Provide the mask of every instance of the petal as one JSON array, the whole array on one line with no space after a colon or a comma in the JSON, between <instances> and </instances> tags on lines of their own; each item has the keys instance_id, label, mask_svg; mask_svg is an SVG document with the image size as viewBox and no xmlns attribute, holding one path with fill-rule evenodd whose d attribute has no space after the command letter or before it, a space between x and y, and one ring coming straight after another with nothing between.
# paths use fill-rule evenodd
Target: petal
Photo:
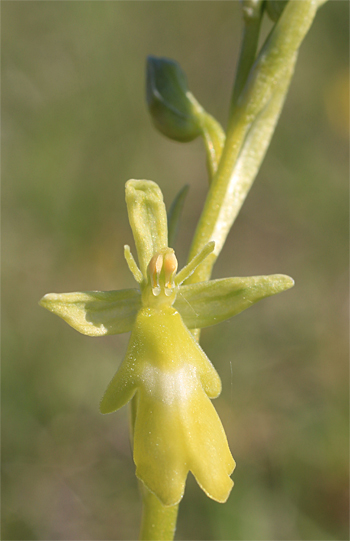
<instances>
[{"instance_id":1,"label":"petal","mask_svg":"<svg viewBox=\"0 0 350 541\"><path fill-rule=\"evenodd\" d=\"M156 183L146 180L129 180L126 184L126 200L130 225L132 230L137 251L139 264L143 276L147 281L147 266L154 254L166 248L168 242L167 219L166 211L161 190Z\"/></svg>"},{"instance_id":2,"label":"petal","mask_svg":"<svg viewBox=\"0 0 350 541\"><path fill-rule=\"evenodd\" d=\"M293 279L285 275L272 275L268 276L264 276L237 278L230 278L197 283L180 287L174 306L179 312L186 326L191 329L210 326L221 322L239 313L249 307L256 302L264 298L291 288L294 284Z\"/></svg>"},{"instance_id":3,"label":"petal","mask_svg":"<svg viewBox=\"0 0 350 541\"><path fill-rule=\"evenodd\" d=\"M187 265L181 269L181 271L176 275L175 282L178 285L180 285L192 275L197 268L207 257L211 255L215 248L215 243L216 242L212 241L207 243L197 255L193 257Z\"/></svg>"},{"instance_id":4,"label":"petal","mask_svg":"<svg viewBox=\"0 0 350 541\"><path fill-rule=\"evenodd\" d=\"M141 296L139 291L135 289L125 289L127 290L100 292L79 292L59 294L54 293L45 295L41 300L39 304L63 319L75 329L83 334L91 336L99 336L129 332L132 328L137 312L141 305Z\"/></svg>"}]
</instances>

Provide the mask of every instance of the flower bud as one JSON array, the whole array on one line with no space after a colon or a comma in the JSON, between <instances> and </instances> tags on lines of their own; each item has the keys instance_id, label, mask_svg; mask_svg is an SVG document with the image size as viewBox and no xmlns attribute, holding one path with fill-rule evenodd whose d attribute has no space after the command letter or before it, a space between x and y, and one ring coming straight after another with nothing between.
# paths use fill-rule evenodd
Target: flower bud
<instances>
[{"instance_id":1,"label":"flower bud","mask_svg":"<svg viewBox=\"0 0 350 541\"><path fill-rule=\"evenodd\" d=\"M183 142L191 141L201 134L201 129L198 121L194 113L191 99L189 93L186 77L179 64L173 60L149 56L147 60L147 77L146 88L147 102L154 124L163 134L172 139Z\"/></svg>"}]
</instances>

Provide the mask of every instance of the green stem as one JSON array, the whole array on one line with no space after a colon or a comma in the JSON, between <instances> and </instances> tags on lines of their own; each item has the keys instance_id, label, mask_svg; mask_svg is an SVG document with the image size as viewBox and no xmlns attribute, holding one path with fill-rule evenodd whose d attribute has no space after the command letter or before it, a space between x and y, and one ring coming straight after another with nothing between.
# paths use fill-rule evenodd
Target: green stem
<instances>
[{"instance_id":1,"label":"green stem","mask_svg":"<svg viewBox=\"0 0 350 541\"><path fill-rule=\"evenodd\" d=\"M212 183L197 228L189 256L190 261L203 247L209 241L215 241L215 251L193 274L186 283L192 283L209 279L216 259L220 252L233 223L249 190L256 172L253 167L243 175L235 175L237 162L244 144L248 142L244 152L248 155L250 142L254 142L256 152L259 156L257 163L262 161L273 132L265 135L265 140L258 140L256 136L249 139L248 134L262 111L267 110L271 117L269 123L273 129L280 113L280 107L269 107L273 96L283 91L285 96L287 91L296 55L302 41L310 27L320 3L318 0L294 0L288 3L282 15L267 40L250 72L249 78L242 95L230 120L225 144L218 170ZM276 100L283 104L284 96ZM253 170L254 177L250 176Z\"/></svg>"},{"instance_id":2,"label":"green stem","mask_svg":"<svg viewBox=\"0 0 350 541\"><path fill-rule=\"evenodd\" d=\"M238 100L243 88L246 83L251 68L255 59L257 48L263 11L261 8L261 1L252 14L252 16L247 16L244 11L244 6L243 4L244 22L244 27L241 47L234 87L232 96L230 113L229 117L231 118L235 109Z\"/></svg>"},{"instance_id":3,"label":"green stem","mask_svg":"<svg viewBox=\"0 0 350 541\"><path fill-rule=\"evenodd\" d=\"M231 181L232 189L221 209L221 218L217 222L221 224L229 223L233 215L235 215L235 209L240 209L254 181L265 155L280 115L285 99L291 78L294 72L297 55L295 55L287 77L283 79L270 101L256 119L251 128L247 136L233 172ZM201 266L197 274L196 281L202 281L207 280L216 259L215 255L211 254ZM191 331L198 342L200 334L200 329L195 329ZM192 277L185 282L190 284Z\"/></svg>"},{"instance_id":4,"label":"green stem","mask_svg":"<svg viewBox=\"0 0 350 541\"><path fill-rule=\"evenodd\" d=\"M142 520L141 525L140 540L145 541L173 541L176 527L177 516L179 505L169 506L164 506L157 497L153 494L143 485L141 488L142 493L143 505Z\"/></svg>"}]
</instances>

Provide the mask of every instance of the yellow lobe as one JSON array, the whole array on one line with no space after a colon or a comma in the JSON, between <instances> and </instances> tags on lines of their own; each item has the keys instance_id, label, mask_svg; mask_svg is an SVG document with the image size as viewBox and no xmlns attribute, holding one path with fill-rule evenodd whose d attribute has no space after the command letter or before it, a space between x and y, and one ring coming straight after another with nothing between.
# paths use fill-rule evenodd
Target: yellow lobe
<instances>
[{"instance_id":1,"label":"yellow lobe","mask_svg":"<svg viewBox=\"0 0 350 541\"><path fill-rule=\"evenodd\" d=\"M208 496L220 502L226 501L233 484L230 476L235 466L221 422L209 398L217 397L221 390L220 378L208 358L185 326L178 312L170 306L165 306L161 309L143 308L139 311L131 336L126 357L106 392L101 406L108 404L109 411L113 411L113 402L118 408L136 392L136 417L134 429L134 458L137 475L151 491L166 505L175 505L182 497L187 476L190 470L199 484Z\"/></svg>"}]
</instances>

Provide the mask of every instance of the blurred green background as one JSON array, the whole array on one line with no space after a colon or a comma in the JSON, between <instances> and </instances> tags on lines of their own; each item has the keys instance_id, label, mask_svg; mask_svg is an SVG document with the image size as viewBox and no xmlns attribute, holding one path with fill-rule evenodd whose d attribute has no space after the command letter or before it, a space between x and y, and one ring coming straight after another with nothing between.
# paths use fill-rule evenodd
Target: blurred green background
<instances>
[{"instance_id":1,"label":"blurred green background","mask_svg":"<svg viewBox=\"0 0 350 541\"><path fill-rule=\"evenodd\" d=\"M123 244L132 242L124 200L124 183L130 178L149 178L160 184L168 207L181 186L191 184L177 246L178 262L183 265L208 187L202 141L184 144L169 141L154 130L147 113L144 94L145 58L148 53L178 59L188 76L190 88L199 101L225 125L241 32L240 4L228 1L2 2L3 305L2 406L3 454L2 540L109 540L134 539L138 536L140 504L128 438L127 408L107 417L98 413L99 400L125 353L128 335L92 339L79 334L38 306L38 300L47 292L120 289L135 285L123 259ZM275 298L268 299L230 321L203 331L202 345L223 379L223 392L215 404L223 421L237 466L234 476L235 486L225 506L207 499L190 476L180 509L177 540L348 540L348 348L347 333L348 247L348 155L349 3L333 0L322 7L302 47L293 83L277 130L257 180L235 224L214 273L214 277L285 273L296 279L295 288Z\"/></svg>"}]
</instances>

